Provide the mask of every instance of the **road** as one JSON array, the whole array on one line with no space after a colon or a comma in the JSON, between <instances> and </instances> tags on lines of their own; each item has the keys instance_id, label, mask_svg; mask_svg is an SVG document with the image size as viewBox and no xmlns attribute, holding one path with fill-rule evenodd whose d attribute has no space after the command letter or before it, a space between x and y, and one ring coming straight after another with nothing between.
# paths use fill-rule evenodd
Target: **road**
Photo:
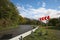
<instances>
[{"instance_id":1,"label":"road","mask_svg":"<svg viewBox=\"0 0 60 40\"><path fill-rule=\"evenodd\" d=\"M17 36L28 31L32 29L31 25L19 25L19 27L14 29L11 29L0 32L0 39L9 39L13 37Z\"/></svg>"}]
</instances>

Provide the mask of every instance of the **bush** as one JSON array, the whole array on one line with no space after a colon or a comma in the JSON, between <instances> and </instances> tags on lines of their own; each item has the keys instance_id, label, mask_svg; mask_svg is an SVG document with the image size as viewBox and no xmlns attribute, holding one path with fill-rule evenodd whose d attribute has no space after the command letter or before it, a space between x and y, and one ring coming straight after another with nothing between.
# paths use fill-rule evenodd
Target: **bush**
<instances>
[{"instance_id":1,"label":"bush","mask_svg":"<svg viewBox=\"0 0 60 40\"><path fill-rule=\"evenodd\" d=\"M57 22L56 27L60 27L60 23L58 23Z\"/></svg>"}]
</instances>

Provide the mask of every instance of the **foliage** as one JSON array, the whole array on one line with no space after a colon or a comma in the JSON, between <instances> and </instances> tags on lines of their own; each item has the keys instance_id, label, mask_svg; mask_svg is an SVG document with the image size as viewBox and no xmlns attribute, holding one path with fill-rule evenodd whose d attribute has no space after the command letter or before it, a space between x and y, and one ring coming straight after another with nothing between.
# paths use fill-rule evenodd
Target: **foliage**
<instances>
[{"instance_id":1,"label":"foliage","mask_svg":"<svg viewBox=\"0 0 60 40\"><path fill-rule=\"evenodd\" d=\"M19 24L23 24L32 25L40 25L42 23L40 21L33 19L26 18L20 17L20 21Z\"/></svg>"},{"instance_id":2,"label":"foliage","mask_svg":"<svg viewBox=\"0 0 60 40\"><path fill-rule=\"evenodd\" d=\"M41 27L32 34L24 38L24 40L60 40L59 34L60 36L60 31L56 30L48 29L43 28L45 27Z\"/></svg>"},{"instance_id":3,"label":"foliage","mask_svg":"<svg viewBox=\"0 0 60 40\"><path fill-rule=\"evenodd\" d=\"M23 25L26 24L27 20L21 16L19 18L19 25Z\"/></svg>"},{"instance_id":4,"label":"foliage","mask_svg":"<svg viewBox=\"0 0 60 40\"><path fill-rule=\"evenodd\" d=\"M50 19L48 23L48 24L52 26L56 26L56 23L58 23L58 19L54 18L52 19Z\"/></svg>"},{"instance_id":5,"label":"foliage","mask_svg":"<svg viewBox=\"0 0 60 40\"><path fill-rule=\"evenodd\" d=\"M14 3L12 3L8 0L0 0L0 27L9 27L14 26L18 24L19 16L19 15L18 11L17 11L15 6L12 4Z\"/></svg>"},{"instance_id":6,"label":"foliage","mask_svg":"<svg viewBox=\"0 0 60 40\"><path fill-rule=\"evenodd\" d=\"M19 25L22 24L37 25L40 25L42 23L40 21L33 19L25 18L19 15L19 13L16 8L15 5L14 6L12 2L9 1L11 0L0 0L0 29L6 27L10 27L15 26L19 24Z\"/></svg>"},{"instance_id":7,"label":"foliage","mask_svg":"<svg viewBox=\"0 0 60 40\"><path fill-rule=\"evenodd\" d=\"M50 19L48 23L48 25L52 26L56 26L57 22L58 24L59 22L57 18L52 18L54 19Z\"/></svg>"},{"instance_id":8,"label":"foliage","mask_svg":"<svg viewBox=\"0 0 60 40\"><path fill-rule=\"evenodd\" d=\"M50 29L60 30L60 18L52 18L54 19L50 19L48 23L49 26L54 26L52 27L47 27Z\"/></svg>"}]
</instances>

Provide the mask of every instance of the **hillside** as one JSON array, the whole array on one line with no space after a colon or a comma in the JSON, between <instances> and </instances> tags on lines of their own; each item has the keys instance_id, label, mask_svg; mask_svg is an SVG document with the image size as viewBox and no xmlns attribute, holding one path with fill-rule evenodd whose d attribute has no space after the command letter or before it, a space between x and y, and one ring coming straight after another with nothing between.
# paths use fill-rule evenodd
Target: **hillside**
<instances>
[{"instance_id":1,"label":"hillside","mask_svg":"<svg viewBox=\"0 0 60 40\"><path fill-rule=\"evenodd\" d=\"M42 23L40 21L33 19L32 20L28 18L24 18L20 15L19 14L19 13L16 7L13 3L8 0L0 0L0 30L3 29L1 30L5 29L14 28L19 24L20 26L21 24L24 25L22 24L28 25L26 24L31 25L40 25Z\"/></svg>"},{"instance_id":2,"label":"hillside","mask_svg":"<svg viewBox=\"0 0 60 40\"><path fill-rule=\"evenodd\" d=\"M16 11L16 7L12 4L14 3L12 3L8 0L0 0L0 30L3 26L4 28L7 27L16 26L18 23L19 18L19 14L17 10Z\"/></svg>"}]
</instances>

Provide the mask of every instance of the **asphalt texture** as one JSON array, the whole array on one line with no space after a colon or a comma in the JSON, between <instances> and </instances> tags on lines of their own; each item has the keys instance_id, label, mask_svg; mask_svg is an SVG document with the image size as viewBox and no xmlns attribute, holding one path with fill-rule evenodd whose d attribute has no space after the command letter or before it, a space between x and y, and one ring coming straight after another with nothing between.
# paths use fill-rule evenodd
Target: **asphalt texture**
<instances>
[{"instance_id":1,"label":"asphalt texture","mask_svg":"<svg viewBox=\"0 0 60 40\"><path fill-rule=\"evenodd\" d=\"M8 30L0 31L0 40L5 40L6 39L7 40L14 37L26 32L30 30L32 30L32 29L31 25L20 25L16 28L10 29Z\"/></svg>"}]
</instances>

